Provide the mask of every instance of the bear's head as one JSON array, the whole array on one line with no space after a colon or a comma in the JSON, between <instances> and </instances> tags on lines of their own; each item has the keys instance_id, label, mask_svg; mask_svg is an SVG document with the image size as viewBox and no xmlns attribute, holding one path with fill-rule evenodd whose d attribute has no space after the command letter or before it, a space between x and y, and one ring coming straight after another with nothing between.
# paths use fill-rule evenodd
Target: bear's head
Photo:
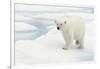
<instances>
[{"instance_id":1,"label":"bear's head","mask_svg":"<svg viewBox=\"0 0 100 69\"><path fill-rule=\"evenodd\" d=\"M55 20L55 24L56 24L58 30L62 30L63 28L67 23L67 21L65 20Z\"/></svg>"}]
</instances>

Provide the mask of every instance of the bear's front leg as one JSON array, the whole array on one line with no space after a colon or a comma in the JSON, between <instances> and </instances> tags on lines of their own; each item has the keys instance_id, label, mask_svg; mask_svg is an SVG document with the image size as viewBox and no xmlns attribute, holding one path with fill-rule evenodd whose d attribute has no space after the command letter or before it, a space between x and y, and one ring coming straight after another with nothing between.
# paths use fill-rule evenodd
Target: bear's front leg
<instances>
[{"instance_id":1,"label":"bear's front leg","mask_svg":"<svg viewBox=\"0 0 100 69\"><path fill-rule=\"evenodd\" d=\"M63 48L61 49L68 50L69 47L71 42L69 41L65 41L65 44Z\"/></svg>"},{"instance_id":2,"label":"bear's front leg","mask_svg":"<svg viewBox=\"0 0 100 69\"><path fill-rule=\"evenodd\" d=\"M64 37L65 42L65 46L61 49L67 50L68 50L68 49L71 44L72 40L71 35L66 34L68 35Z\"/></svg>"},{"instance_id":3,"label":"bear's front leg","mask_svg":"<svg viewBox=\"0 0 100 69\"><path fill-rule=\"evenodd\" d=\"M68 50L68 47L66 45L61 49L65 50Z\"/></svg>"}]
</instances>

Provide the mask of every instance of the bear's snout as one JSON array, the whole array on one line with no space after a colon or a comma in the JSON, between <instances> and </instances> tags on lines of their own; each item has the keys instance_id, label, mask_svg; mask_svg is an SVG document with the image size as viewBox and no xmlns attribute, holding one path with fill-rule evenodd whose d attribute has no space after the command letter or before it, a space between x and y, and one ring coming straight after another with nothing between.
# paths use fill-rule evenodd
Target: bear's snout
<instances>
[{"instance_id":1,"label":"bear's snout","mask_svg":"<svg viewBox=\"0 0 100 69\"><path fill-rule=\"evenodd\" d=\"M58 30L61 30L59 29L61 28L57 27Z\"/></svg>"}]
</instances>

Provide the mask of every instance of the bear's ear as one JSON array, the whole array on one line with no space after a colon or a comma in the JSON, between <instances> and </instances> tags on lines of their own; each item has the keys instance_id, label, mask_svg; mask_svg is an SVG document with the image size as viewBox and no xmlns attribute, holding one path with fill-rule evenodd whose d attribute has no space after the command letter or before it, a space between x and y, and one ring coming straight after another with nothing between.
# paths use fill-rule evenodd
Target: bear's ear
<instances>
[{"instance_id":1,"label":"bear's ear","mask_svg":"<svg viewBox=\"0 0 100 69\"><path fill-rule=\"evenodd\" d=\"M63 22L66 24L66 21Z\"/></svg>"}]
</instances>

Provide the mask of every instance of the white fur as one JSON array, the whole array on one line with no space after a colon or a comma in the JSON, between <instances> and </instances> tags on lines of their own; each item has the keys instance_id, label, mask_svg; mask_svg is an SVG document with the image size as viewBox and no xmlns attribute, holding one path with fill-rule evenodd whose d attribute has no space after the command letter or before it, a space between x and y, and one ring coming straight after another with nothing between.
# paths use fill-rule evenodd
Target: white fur
<instances>
[{"instance_id":1,"label":"white fur","mask_svg":"<svg viewBox=\"0 0 100 69\"><path fill-rule=\"evenodd\" d=\"M76 40L78 44L76 45L80 46L77 48L83 48L84 41L83 43L84 39L85 29L85 24L83 18L82 18L79 16L65 16L67 17L63 17L61 18L56 20L55 22L57 26L57 28L58 26L60 31L61 31L65 41L65 47L62 49L68 49L68 47L72 44L73 40Z\"/></svg>"}]
</instances>

